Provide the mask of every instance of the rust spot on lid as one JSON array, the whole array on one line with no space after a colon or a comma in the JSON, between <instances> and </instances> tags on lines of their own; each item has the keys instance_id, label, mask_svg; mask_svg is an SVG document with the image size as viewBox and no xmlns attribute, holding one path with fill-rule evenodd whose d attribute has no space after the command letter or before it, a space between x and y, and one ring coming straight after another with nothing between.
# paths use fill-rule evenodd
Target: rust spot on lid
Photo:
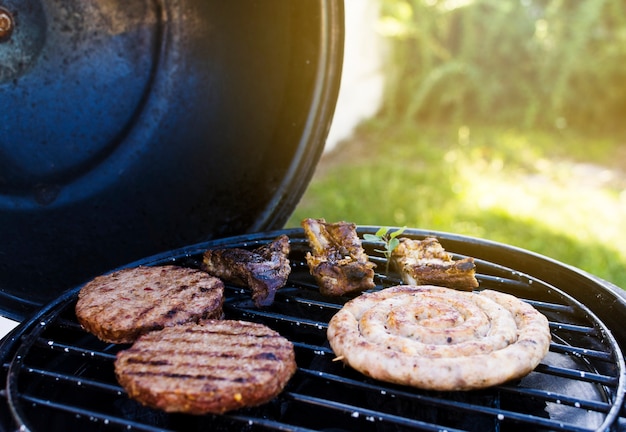
<instances>
[{"instance_id":1,"label":"rust spot on lid","mask_svg":"<svg viewBox=\"0 0 626 432\"><path fill-rule=\"evenodd\" d=\"M0 7L0 42L3 42L9 39L13 31L14 27L14 23L13 16L4 8Z\"/></svg>"}]
</instances>

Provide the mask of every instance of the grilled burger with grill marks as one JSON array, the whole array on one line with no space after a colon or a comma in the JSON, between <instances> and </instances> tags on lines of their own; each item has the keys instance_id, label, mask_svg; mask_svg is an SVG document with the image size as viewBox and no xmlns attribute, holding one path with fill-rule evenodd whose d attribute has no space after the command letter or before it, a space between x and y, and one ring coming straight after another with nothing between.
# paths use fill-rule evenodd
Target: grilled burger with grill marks
<instances>
[{"instance_id":1,"label":"grilled burger with grill marks","mask_svg":"<svg viewBox=\"0 0 626 432\"><path fill-rule=\"evenodd\" d=\"M85 329L104 341L114 343L131 343L142 334L170 326L223 317L224 286L220 280L200 270L168 265L157 267L139 267L122 270L94 278L80 290L75 310L78 321Z\"/></svg>"},{"instance_id":2,"label":"grilled burger with grill marks","mask_svg":"<svg viewBox=\"0 0 626 432\"><path fill-rule=\"evenodd\" d=\"M171 327L143 335L128 349L118 353L115 363L115 372L118 380L132 398L148 406L170 412L197 414L213 413L217 414L247 406L255 406L268 402L279 394L296 370L295 356L292 343L266 326L250 322L230 320L212 320L199 325L193 324Z\"/></svg>"}]
</instances>

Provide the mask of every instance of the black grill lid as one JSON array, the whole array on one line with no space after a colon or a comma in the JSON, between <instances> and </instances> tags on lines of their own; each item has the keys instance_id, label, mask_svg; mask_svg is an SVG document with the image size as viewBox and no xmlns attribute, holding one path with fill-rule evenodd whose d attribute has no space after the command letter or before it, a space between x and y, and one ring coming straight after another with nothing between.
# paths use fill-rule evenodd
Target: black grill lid
<instances>
[{"instance_id":1,"label":"black grill lid","mask_svg":"<svg viewBox=\"0 0 626 432\"><path fill-rule=\"evenodd\" d=\"M85 1L3 0L3 22L11 25L0 41L0 303L3 314L21 319L73 285L115 266L162 251L213 238L282 227L308 183L322 150L334 109L339 84L343 41L343 8L341 0L239 0L89 0Z\"/></svg>"}]
</instances>

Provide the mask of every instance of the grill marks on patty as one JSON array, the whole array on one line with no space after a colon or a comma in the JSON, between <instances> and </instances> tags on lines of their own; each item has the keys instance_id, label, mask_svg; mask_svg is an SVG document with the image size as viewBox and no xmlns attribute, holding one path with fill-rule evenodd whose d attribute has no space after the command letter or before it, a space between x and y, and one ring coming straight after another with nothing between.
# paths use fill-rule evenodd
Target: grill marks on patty
<instances>
[{"instance_id":1,"label":"grill marks on patty","mask_svg":"<svg viewBox=\"0 0 626 432\"><path fill-rule=\"evenodd\" d=\"M217 318L223 316L223 283L218 279L200 270L169 265L158 267L140 267L122 270L95 278L81 289L76 307L76 315L79 322L84 328L106 342L119 343L131 343L142 334L169 326Z\"/></svg>"},{"instance_id":2,"label":"grill marks on patty","mask_svg":"<svg viewBox=\"0 0 626 432\"><path fill-rule=\"evenodd\" d=\"M190 324L167 328L161 331L148 333L137 340L132 347L118 354L115 364L115 370L118 380L131 396L144 404L171 412L201 413L220 413L245 406L254 406L267 402L280 393L297 368L292 344L276 332L261 324L230 320L210 320L200 325Z\"/></svg>"},{"instance_id":3,"label":"grill marks on patty","mask_svg":"<svg viewBox=\"0 0 626 432\"><path fill-rule=\"evenodd\" d=\"M281 348L281 343L271 344L272 340L280 336L267 334L257 335L239 332L223 331L225 326L210 323L218 328L214 330L209 326L192 326L184 329L184 336L174 332L174 334L162 334L159 341L159 345L153 348L159 348L158 355L164 359L154 360L147 358L131 358L128 363L145 364L158 364L164 366L202 366L206 364L215 369L233 369L232 358L235 357L242 361L251 360L262 360L277 361L277 356L272 352ZM173 358L181 353L191 359L189 363L173 362ZM207 345L214 346L220 345L220 351L207 351ZM163 348L169 346L173 347L171 349ZM147 354L149 348L143 350ZM225 361L219 364L220 360Z\"/></svg>"}]
</instances>

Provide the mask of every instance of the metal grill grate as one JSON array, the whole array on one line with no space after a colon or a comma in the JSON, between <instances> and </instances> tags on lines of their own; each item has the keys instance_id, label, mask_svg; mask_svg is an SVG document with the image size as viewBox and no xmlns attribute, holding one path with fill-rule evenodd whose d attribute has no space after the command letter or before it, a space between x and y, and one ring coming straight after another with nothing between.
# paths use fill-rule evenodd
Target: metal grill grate
<instances>
[{"instance_id":1,"label":"metal grill grate","mask_svg":"<svg viewBox=\"0 0 626 432\"><path fill-rule=\"evenodd\" d=\"M112 373L115 353L124 347L103 343L81 329L74 317L75 291L68 293L46 309L16 336L16 347L3 364L8 386L3 393L9 407L1 412L5 422L23 430L42 431L59 430L146 431L193 430L362 431L391 431L414 430L437 431L505 431L528 430L572 431L617 430L624 396L624 360L618 344L605 324L564 289L544 282L530 275L480 259L476 260L481 287L508 292L526 300L549 318L553 340L549 353L536 370L521 380L479 391L465 392L429 392L372 380L335 361L326 339L327 322L346 300L321 297L305 263L306 241L299 231L290 232L292 272L288 285L278 293L273 307L261 310L255 308L244 290L227 287L226 317L264 323L294 342L299 369L283 393L269 404L220 416L192 416L166 413L146 408L127 398ZM152 265L168 263L197 267L204 247L199 245L141 263ZM272 239L274 235L236 243L214 243L215 247L252 247ZM377 275L379 287L399 283L397 278ZM384 268L383 259L374 252L374 245L365 243L368 254Z\"/></svg>"}]
</instances>

